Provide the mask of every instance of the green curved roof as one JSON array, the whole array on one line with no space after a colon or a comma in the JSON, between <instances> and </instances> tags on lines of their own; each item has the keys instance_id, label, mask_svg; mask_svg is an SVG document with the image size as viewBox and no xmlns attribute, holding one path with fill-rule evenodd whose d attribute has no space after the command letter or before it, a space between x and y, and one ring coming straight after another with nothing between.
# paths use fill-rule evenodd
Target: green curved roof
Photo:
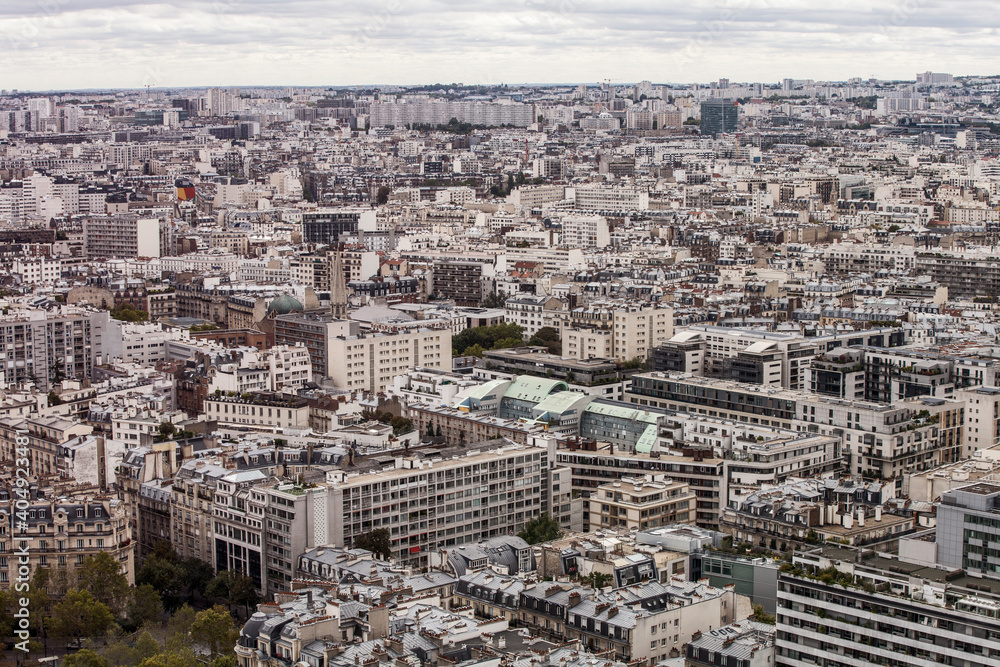
<instances>
[{"instance_id":1,"label":"green curved roof","mask_svg":"<svg viewBox=\"0 0 1000 667\"><path fill-rule=\"evenodd\" d=\"M510 398L538 403L551 394L562 391L569 391L569 386L565 381L527 376L520 376L510 384L503 398Z\"/></svg>"},{"instance_id":2,"label":"green curved roof","mask_svg":"<svg viewBox=\"0 0 1000 667\"><path fill-rule=\"evenodd\" d=\"M295 298L286 294L273 299L267 308L268 313L274 312L280 315L287 314L293 312L302 312L304 309L303 305Z\"/></svg>"}]
</instances>

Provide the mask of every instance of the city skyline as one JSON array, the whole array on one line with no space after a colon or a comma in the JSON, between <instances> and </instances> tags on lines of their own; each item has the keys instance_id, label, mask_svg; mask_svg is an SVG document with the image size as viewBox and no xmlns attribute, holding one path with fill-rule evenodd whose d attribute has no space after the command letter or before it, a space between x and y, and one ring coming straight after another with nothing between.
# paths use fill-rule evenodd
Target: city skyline
<instances>
[{"instance_id":1,"label":"city skyline","mask_svg":"<svg viewBox=\"0 0 1000 667\"><path fill-rule=\"evenodd\" d=\"M525 81L610 81L620 83L649 79L678 83L716 80L777 81L787 77L837 81L856 76L903 80L922 70L988 74L998 52L996 23L984 2L942 3L914 0L868 3L852 2L833 11L813 9L802 3L748 0L651 8L634 2L617 3L612 11L585 0L563 0L509 5L487 2L460 5L392 0L360 7L338 3L223 0L213 3L182 3L172 6L137 0L95 0L81 5L55 0L46 3L12 2L0 9L0 52L9 67L1 87L31 90L133 89L147 87L279 85L297 86L374 84L417 85L448 81L489 85Z\"/></svg>"}]
</instances>

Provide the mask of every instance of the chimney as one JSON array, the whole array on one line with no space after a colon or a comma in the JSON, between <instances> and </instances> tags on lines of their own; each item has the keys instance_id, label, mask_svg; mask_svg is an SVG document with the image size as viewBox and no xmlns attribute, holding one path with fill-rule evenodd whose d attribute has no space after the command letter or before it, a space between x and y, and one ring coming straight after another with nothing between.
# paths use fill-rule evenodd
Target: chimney
<instances>
[{"instance_id":1,"label":"chimney","mask_svg":"<svg viewBox=\"0 0 1000 667\"><path fill-rule=\"evenodd\" d=\"M879 523L882 519L882 507L880 506L876 506L875 509L875 521Z\"/></svg>"},{"instance_id":2,"label":"chimney","mask_svg":"<svg viewBox=\"0 0 1000 667\"><path fill-rule=\"evenodd\" d=\"M864 509L863 507L859 507L857 512L858 514L857 521L859 527L863 528L865 524L864 525L865 520Z\"/></svg>"}]
</instances>

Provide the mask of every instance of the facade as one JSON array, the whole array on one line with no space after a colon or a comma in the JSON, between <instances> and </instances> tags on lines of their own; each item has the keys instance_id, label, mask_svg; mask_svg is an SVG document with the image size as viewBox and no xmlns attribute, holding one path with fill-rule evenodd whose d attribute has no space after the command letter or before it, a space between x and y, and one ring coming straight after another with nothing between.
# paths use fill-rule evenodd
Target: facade
<instances>
[{"instance_id":1,"label":"facade","mask_svg":"<svg viewBox=\"0 0 1000 667\"><path fill-rule=\"evenodd\" d=\"M309 427L309 405L306 399L287 394L275 394L255 393L257 394L231 396L224 394L210 394L205 401L204 412L208 418L226 426L240 426L256 430L279 431L285 429L304 429Z\"/></svg>"},{"instance_id":2,"label":"facade","mask_svg":"<svg viewBox=\"0 0 1000 667\"><path fill-rule=\"evenodd\" d=\"M665 525L695 523L695 494L686 483L673 481L660 476L648 476L641 478L624 477L621 481L600 486L591 497L590 532L595 532L605 528L616 529L634 529L643 530Z\"/></svg>"},{"instance_id":3,"label":"facade","mask_svg":"<svg viewBox=\"0 0 1000 667\"><path fill-rule=\"evenodd\" d=\"M33 573L38 567L50 570L50 580L55 588L71 588L76 578L75 571L89 558L106 551L119 563L129 583L134 583L136 546L124 504L119 500L98 493L97 489L84 487L62 487L57 489L35 486L27 510L16 506L18 497L13 484L9 483L0 489L0 524L11 526L23 510L26 514L27 563L21 560L18 533L4 531L0 536L0 589L9 590L18 577L18 570L27 565Z\"/></svg>"},{"instance_id":4,"label":"facade","mask_svg":"<svg viewBox=\"0 0 1000 667\"><path fill-rule=\"evenodd\" d=\"M331 379L338 388L379 392L392 385L395 376L415 368L422 368L434 370L450 370L452 353L451 330L442 328L432 329L403 329L397 332L371 333L337 337L328 339L326 356L327 366L323 374Z\"/></svg>"},{"instance_id":5,"label":"facade","mask_svg":"<svg viewBox=\"0 0 1000 667\"><path fill-rule=\"evenodd\" d=\"M735 132L738 126L739 108L732 99L719 98L711 99L701 103L701 133L704 137L709 135L715 138L718 134Z\"/></svg>"},{"instance_id":6,"label":"facade","mask_svg":"<svg viewBox=\"0 0 1000 667\"><path fill-rule=\"evenodd\" d=\"M321 209L314 211L307 211L302 213L302 236L303 242L335 246L339 243L342 236L357 234L359 227L367 225L374 231L374 211L358 209Z\"/></svg>"},{"instance_id":7,"label":"facade","mask_svg":"<svg viewBox=\"0 0 1000 667\"><path fill-rule=\"evenodd\" d=\"M308 352L312 367L313 376L326 377L331 375L332 365L337 362L331 358L332 341L337 337L357 335L360 330L359 324L338 318L329 313L317 311L279 315L274 318L274 342L280 345L303 345Z\"/></svg>"},{"instance_id":8,"label":"facade","mask_svg":"<svg viewBox=\"0 0 1000 667\"><path fill-rule=\"evenodd\" d=\"M94 367L102 358L110 324L108 311L81 311L66 307L54 312L27 310L0 316L0 338L5 341L5 350L0 353L0 357L5 363L0 366L0 384L15 385L22 382L32 382L46 392L55 378L82 379L90 378Z\"/></svg>"},{"instance_id":9,"label":"facade","mask_svg":"<svg viewBox=\"0 0 1000 667\"><path fill-rule=\"evenodd\" d=\"M161 256L160 221L156 219L142 219L135 216L122 215L94 216L85 218L83 224L85 250L88 259L126 259L139 257L152 258Z\"/></svg>"},{"instance_id":10,"label":"facade","mask_svg":"<svg viewBox=\"0 0 1000 667\"><path fill-rule=\"evenodd\" d=\"M338 547L351 547L358 536L377 528L390 529L393 555L399 562L415 566L427 566L428 553L476 543L485 538L518 533L526 522L548 511L549 457L547 449L494 440L495 449L472 450L454 458L442 457L429 459L400 459L392 469L373 470L355 474L332 472L326 476L331 492L329 510L331 518L330 541Z\"/></svg>"}]
</instances>

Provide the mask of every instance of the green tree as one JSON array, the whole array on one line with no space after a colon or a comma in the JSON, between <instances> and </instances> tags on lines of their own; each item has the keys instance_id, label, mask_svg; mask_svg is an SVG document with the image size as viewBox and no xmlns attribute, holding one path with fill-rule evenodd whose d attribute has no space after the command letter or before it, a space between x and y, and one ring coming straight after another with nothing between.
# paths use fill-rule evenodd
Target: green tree
<instances>
[{"instance_id":1,"label":"green tree","mask_svg":"<svg viewBox=\"0 0 1000 667\"><path fill-rule=\"evenodd\" d=\"M82 565L77 572L77 583L79 589L90 593L94 599L108 607L114 614L123 614L130 599L130 593L128 581L122 570L120 562L107 552L103 551L94 555L86 557Z\"/></svg>"},{"instance_id":2,"label":"green tree","mask_svg":"<svg viewBox=\"0 0 1000 667\"><path fill-rule=\"evenodd\" d=\"M466 348L460 356L474 356L482 358L484 354L484 348L479 344L475 344L470 347Z\"/></svg>"},{"instance_id":3,"label":"green tree","mask_svg":"<svg viewBox=\"0 0 1000 667\"><path fill-rule=\"evenodd\" d=\"M223 652L231 652L239 636L239 632L235 626L232 616L228 610L220 606L197 613L190 632L192 639L209 647L211 657L217 657Z\"/></svg>"},{"instance_id":4,"label":"green tree","mask_svg":"<svg viewBox=\"0 0 1000 667\"><path fill-rule=\"evenodd\" d=\"M110 667L110 663L108 659L98 654L93 649L85 648L73 654L67 654L61 662L62 667Z\"/></svg>"},{"instance_id":5,"label":"green tree","mask_svg":"<svg viewBox=\"0 0 1000 667\"><path fill-rule=\"evenodd\" d=\"M561 537L562 531L559 525L556 521L546 514L541 514L536 518L531 520L526 523L524 529L517 535L530 544L535 544L552 541Z\"/></svg>"},{"instance_id":6,"label":"green tree","mask_svg":"<svg viewBox=\"0 0 1000 667\"><path fill-rule=\"evenodd\" d=\"M129 627L137 628L150 621L156 620L163 611L162 599L156 589L149 584L142 584L131 590L131 598L127 618Z\"/></svg>"},{"instance_id":7,"label":"green tree","mask_svg":"<svg viewBox=\"0 0 1000 667\"><path fill-rule=\"evenodd\" d=\"M127 302L123 302L110 311L111 317L117 320L127 322L144 322L148 320L148 312L139 309Z\"/></svg>"},{"instance_id":8,"label":"green tree","mask_svg":"<svg viewBox=\"0 0 1000 667\"><path fill-rule=\"evenodd\" d=\"M49 407L57 406L63 404L63 401L60 397L54 390L50 390L47 395L47 403Z\"/></svg>"},{"instance_id":9,"label":"green tree","mask_svg":"<svg viewBox=\"0 0 1000 667\"><path fill-rule=\"evenodd\" d=\"M376 205L382 205L386 204L391 193L391 189L388 185L383 185L378 188L376 195Z\"/></svg>"},{"instance_id":10,"label":"green tree","mask_svg":"<svg viewBox=\"0 0 1000 667\"><path fill-rule=\"evenodd\" d=\"M770 625L775 625L776 621L775 616L767 613L764 609L762 605L758 604L753 606L753 612L750 618L755 621Z\"/></svg>"},{"instance_id":11,"label":"green tree","mask_svg":"<svg viewBox=\"0 0 1000 667\"><path fill-rule=\"evenodd\" d=\"M166 627L166 640L165 645L171 649L188 646L190 643L190 631L196 617L196 613L192 607L185 604L176 610L171 616Z\"/></svg>"},{"instance_id":12,"label":"green tree","mask_svg":"<svg viewBox=\"0 0 1000 667\"><path fill-rule=\"evenodd\" d=\"M601 589L610 586L614 583L613 575L606 573L594 571L589 575L581 576L581 582L587 584L594 589Z\"/></svg>"},{"instance_id":13,"label":"green tree","mask_svg":"<svg viewBox=\"0 0 1000 667\"><path fill-rule=\"evenodd\" d=\"M218 575L209 582L205 589L206 594L211 597L225 599L229 605L244 606L249 612L249 607L258 603L259 597L256 591L256 587L252 579L243 573L232 570L220 571Z\"/></svg>"},{"instance_id":14,"label":"green tree","mask_svg":"<svg viewBox=\"0 0 1000 667\"><path fill-rule=\"evenodd\" d=\"M98 601L87 590L74 590L67 591L64 599L53 606L49 626L54 636L70 639L80 639L86 637L104 637L115 625L114 617L109 607Z\"/></svg>"},{"instance_id":15,"label":"green tree","mask_svg":"<svg viewBox=\"0 0 1000 667\"><path fill-rule=\"evenodd\" d=\"M178 608L182 602L185 582L185 572L180 563L176 561L176 554L171 554L159 555L155 552L145 557L142 566L136 574L136 586L149 585L159 593L163 605L166 610L171 612Z\"/></svg>"},{"instance_id":16,"label":"green tree","mask_svg":"<svg viewBox=\"0 0 1000 667\"><path fill-rule=\"evenodd\" d=\"M184 648L168 653L161 653L146 659L139 663L138 667L199 667L200 663L194 653L190 648Z\"/></svg>"},{"instance_id":17,"label":"green tree","mask_svg":"<svg viewBox=\"0 0 1000 667\"><path fill-rule=\"evenodd\" d=\"M364 549L369 551L385 560L389 560L392 555L391 538L389 530L384 528L378 528L355 538L354 544L356 548Z\"/></svg>"}]
</instances>

